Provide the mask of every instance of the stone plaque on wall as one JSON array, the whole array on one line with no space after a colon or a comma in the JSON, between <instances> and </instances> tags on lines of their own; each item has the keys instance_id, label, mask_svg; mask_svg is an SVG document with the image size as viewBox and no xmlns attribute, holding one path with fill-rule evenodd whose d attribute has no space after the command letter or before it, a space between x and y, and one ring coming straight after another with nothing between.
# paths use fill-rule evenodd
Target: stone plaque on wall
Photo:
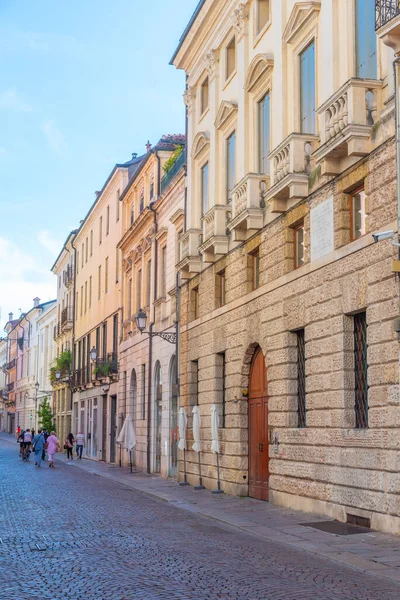
<instances>
[{"instance_id":1,"label":"stone plaque on wall","mask_svg":"<svg viewBox=\"0 0 400 600\"><path fill-rule=\"evenodd\" d=\"M316 260L328 254L334 250L334 225L333 202L333 197L331 197L317 206L310 211L310 235L311 257L311 261Z\"/></svg>"}]
</instances>

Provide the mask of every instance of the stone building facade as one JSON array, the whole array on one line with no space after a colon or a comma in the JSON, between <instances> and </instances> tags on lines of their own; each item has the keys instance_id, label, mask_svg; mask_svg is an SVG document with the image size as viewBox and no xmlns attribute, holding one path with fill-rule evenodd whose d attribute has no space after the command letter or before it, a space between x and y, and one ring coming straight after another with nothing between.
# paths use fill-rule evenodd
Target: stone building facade
<instances>
[{"instance_id":1,"label":"stone building facade","mask_svg":"<svg viewBox=\"0 0 400 600\"><path fill-rule=\"evenodd\" d=\"M206 0L199 5L171 61L187 75L186 101L188 121L187 223L180 240L179 270L185 281L181 293L181 402L190 414L196 404L201 410L201 457L204 486L216 488L216 457L211 451L210 407L216 402L220 413L220 474L222 489L228 493L266 499L276 504L367 524L376 529L400 533L399 482L399 345L392 323L399 313L399 289L391 264L397 253L388 239L375 244L371 232L397 229L393 54L375 34L375 2L301 2L273 0ZM190 430L187 451L188 482L198 483L198 455L192 451Z\"/></svg>"},{"instance_id":2,"label":"stone building facade","mask_svg":"<svg viewBox=\"0 0 400 600\"><path fill-rule=\"evenodd\" d=\"M120 368L119 411L125 416L132 415L137 442L133 458L136 468L168 477L178 477L178 431L177 347L174 337L176 330L176 265L178 253L178 238L183 229L185 139L183 135L164 135L150 151L143 163L124 191L121 197L124 220L124 234L119 244L122 256L123 310L123 333L120 349ZM162 333L163 337L140 332L136 325L136 316L140 308L147 314L147 328L154 333ZM124 453L123 462L128 461L128 455Z\"/></svg>"}]
</instances>

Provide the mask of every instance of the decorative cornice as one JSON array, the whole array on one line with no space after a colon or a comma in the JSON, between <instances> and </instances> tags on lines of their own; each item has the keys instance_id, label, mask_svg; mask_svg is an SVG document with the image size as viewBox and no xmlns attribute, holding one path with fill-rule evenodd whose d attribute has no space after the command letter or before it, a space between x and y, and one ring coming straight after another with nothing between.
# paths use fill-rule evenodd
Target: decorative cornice
<instances>
[{"instance_id":1,"label":"decorative cornice","mask_svg":"<svg viewBox=\"0 0 400 600\"><path fill-rule=\"evenodd\" d=\"M294 5L282 37L283 41L287 43L292 43L307 21L308 21L320 11L321 7L321 0L311 0L304 2L298 2Z\"/></svg>"},{"instance_id":2,"label":"decorative cornice","mask_svg":"<svg viewBox=\"0 0 400 600\"><path fill-rule=\"evenodd\" d=\"M264 83L265 80L272 71L274 63L273 58L265 54L259 54L255 56L250 65L247 72L245 84L245 90L249 92L253 91L260 83Z\"/></svg>"},{"instance_id":3,"label":"decorative cornice","mask_svg":"<svg viewBox=\"0 0 400 600\"><path fill-rule=\"evenodd\" d=\"M195 137L193 141L191 155L192 158L196 158L205 148L209 146L210 143L209 136L208 132L199 132Z\"/></svg>"},{"instance_id":4,"label":"decorative cornice","mask_svg":"<svg viewBox=\"0 0 400 600\"><path fill-rule=\"evenodd\" d=\"M224 124L228 121L229 118L237 112L238 108L237 104L230 102L222 101L218 110L215 122L215 127L218 129L222 128Z\"/></svg>"}]
</instances>

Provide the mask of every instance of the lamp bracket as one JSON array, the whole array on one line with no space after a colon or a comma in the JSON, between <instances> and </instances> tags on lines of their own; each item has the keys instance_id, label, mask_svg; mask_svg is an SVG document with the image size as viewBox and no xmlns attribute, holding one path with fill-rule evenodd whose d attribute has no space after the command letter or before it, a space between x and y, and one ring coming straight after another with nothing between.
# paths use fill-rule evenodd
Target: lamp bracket
<instances>
[{"instance_id":1,"label":"lamp bracket","mask_svg":"<svg viewBox=\"0 0 400 600\"><path fill-rule=\"evenodd\" d=\"M176 333L160 332L146 332L146 331L142 333L147 333L148 335L160 337L164 340L172 344L176 344L176 342L177 338Z\"/></svg>"}]
</instances>

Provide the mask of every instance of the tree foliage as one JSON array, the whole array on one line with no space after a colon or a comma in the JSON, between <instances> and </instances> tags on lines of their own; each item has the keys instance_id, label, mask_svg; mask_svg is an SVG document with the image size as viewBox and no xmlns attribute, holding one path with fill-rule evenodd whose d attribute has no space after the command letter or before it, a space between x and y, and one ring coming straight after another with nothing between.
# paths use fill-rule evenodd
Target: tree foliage
<instances>
[{"instance_id":1,"label":"tree foliage","mask_svg":"<svg viewBox=\"0 0 400 600\"><path fill-rule=\"evenodd\" d=\"M39 424L40 428L45 428L49 432L55 430L55 426L54 417L51 407L50 402L46 396L42 401L37 412Z\"/></svg>"}]
</instances>

